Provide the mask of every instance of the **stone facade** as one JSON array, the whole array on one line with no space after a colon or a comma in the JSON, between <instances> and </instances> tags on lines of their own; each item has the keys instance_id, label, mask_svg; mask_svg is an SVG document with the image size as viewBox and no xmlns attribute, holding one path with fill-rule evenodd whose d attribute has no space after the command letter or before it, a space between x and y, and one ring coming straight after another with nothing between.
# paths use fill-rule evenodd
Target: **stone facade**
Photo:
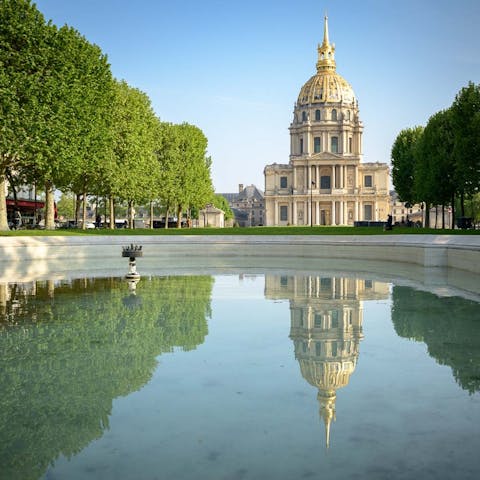
<instances>
[{"instance_id":1,"label":"stone facade","mask_svg":"<svg viewBox=\"0 0 480 480\"><path fill-rule=\"evenodd\" d=\"M265 182L265 193L266 225L353 225L355 221L385 221L389 213L388 166L382 163L362 163L362 143L363 125L359 117L358 103L351 85L337 73L334 56L335 46L329 42L327 17L325 19L323 44L318 46L317 73L302 87L294 108L294 117L289 129L291 142L289 163L267 165L264 170Z\"/></svg>"},{"instance_id":2,"label":"stone facade","mask_svg":"<svg viewBox=\"0 0 480 480\"><path fill-rule=\"evenodd\" d=\"M264 193L254 185L249 185L245 187L243 184L239 184L239 193L222 193L221 195L226 198L234 214L236 223L241 227L256 226L260 226L264 225L265 211Z\"/></svg>"}]
</instances>

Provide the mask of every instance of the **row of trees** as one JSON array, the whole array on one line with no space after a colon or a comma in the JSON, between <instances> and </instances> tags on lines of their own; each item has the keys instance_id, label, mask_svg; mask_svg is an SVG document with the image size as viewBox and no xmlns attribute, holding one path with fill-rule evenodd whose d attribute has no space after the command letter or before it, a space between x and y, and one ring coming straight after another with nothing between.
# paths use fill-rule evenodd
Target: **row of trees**
<instances>
[{"instance_id":1,"label":"row of trees","mask_svg":"<svg viewBox=\"0 0 480 480\"><path fill-rule=\"evenodd\" d=\"M452 219L455 219L455 206L457 202L463 218L466 214L466 202L472 207L477 204L480 190L480 86L470 82L467 86L460 90L450 108L441 111L431 116L425 128L419 126L402 130L397 137L392 148L392 178L394 187L401 201L413 204L423 202L425 206L425 223L429 226L429 212L432 205L441 205L443 210L449 205L452 209ZM469 210L469 215L476 213Z\"/></svg>"},{"instance_id":2,"label":"row of trees","mask_svg":"<svg viewBox=\"0 0 480 480\"><path fill-rule=\"evenodd\" d=\"M155 116L148 95L113 77L107 59L98 46L91 44L76 30L67 26L59 28L47 21L30 0L0 0L0 116L2 121L0 140L0 230L8 230L5 194L5 182L36 185L45 191L45 228L54 228L54 191L71 192L83 200L83 225L86 219L86 199L89 194L108 198L111 219L115 219L115 202L127 202L131 213L134 204L158 201L165 207L166 214L175 213L180 221L183 212L202 207L213 199L213 188L210 174L211 160L207 155L207 139L199 128L188 124L174 125L161 121Z\"/></svg>"}]
</instances>

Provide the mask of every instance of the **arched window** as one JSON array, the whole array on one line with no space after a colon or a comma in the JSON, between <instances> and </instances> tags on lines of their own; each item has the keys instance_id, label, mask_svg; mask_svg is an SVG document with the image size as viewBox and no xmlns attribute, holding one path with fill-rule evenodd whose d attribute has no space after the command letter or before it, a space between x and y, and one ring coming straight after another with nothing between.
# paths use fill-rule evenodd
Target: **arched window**
<instances>
[{"instance_id":1,"label":"arched window","mask_svg":"<svg viewBox=\"0 0 480 480\"><path fill-rule=\"evenodd\" d=\"M307 119L307 114L304 110L302 113L302 121L306 121Z\"/></svg>"},{"instance_id":2,"label":"arched window","mask_svg":"<svg viewBox=\"0 0 480 480\"><path fill-rule=\"evenodd\" d=\"M320 110L317 109L315 112L315 119L316 121L320 121L321 119L321 114Z\"/></svg>"},{"instance_id":3,"label":"arched window","mask_svg":"<svg viewBox=\"0 0 480 480\"><path fill-rule=\"evenodd\" d=\"M332 136L331 139L331 146L330 151L333 153L338 153L338 137L336 136Z\"/></svg>"},{"instance_id":4,"label":"arched window","mask_svg":"<svg viewBox=\"0 0 480 480\"><path fill-rule=\"evenodd\" d=\"M335 109L333 109L331 113L331 117L332 121L337 121L337 110Z\"/></svg>"}]
</instances>

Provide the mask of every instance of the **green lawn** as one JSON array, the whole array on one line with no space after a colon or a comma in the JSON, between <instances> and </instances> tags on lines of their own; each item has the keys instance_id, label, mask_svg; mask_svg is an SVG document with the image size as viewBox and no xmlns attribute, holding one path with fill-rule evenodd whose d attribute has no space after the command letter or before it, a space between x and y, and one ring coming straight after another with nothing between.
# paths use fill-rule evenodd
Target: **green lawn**
<instances>
[{"instance_id":1,"label":"green lawn","mask_svg":"<svg viewBox=\"0 0 480 480\"><path fill-rule=\"evenodd\" d=\"M404 227L394 227L392 231L384 232L382 227L368 227L316 226L312 227L304 226L289 226L287 227L262 227L240 228L206 228L178 229L174 228L166 229L118 229L114 230L102 229L90 229L86 230L74 229L58 229L53 231L37 230L22 230L6 232L1 232L0 236L82 236L87 235L91 236L100 235L215 235L365 235L430 234L439 235L443 234L454 235L480 235L480 230L463 230L410 228Z\"/></svg>"}]
</instances>

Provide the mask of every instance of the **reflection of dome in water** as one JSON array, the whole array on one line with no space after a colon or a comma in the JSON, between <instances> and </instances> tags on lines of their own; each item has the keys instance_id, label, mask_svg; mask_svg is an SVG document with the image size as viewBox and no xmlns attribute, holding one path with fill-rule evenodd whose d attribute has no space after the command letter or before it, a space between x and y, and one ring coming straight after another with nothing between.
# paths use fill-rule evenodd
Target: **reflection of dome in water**
<instances>
[{"instance_id":1,"label":"reflection of dome in water","mask_svg":"<svg viewBox=\"0 0 480 480\"><path fill-rule=\"evenodd\" d=\"M317 388L320 407L320 415L325 424L327 449L329 445L331 421L335 419L335 410L336 390L347 385L356 367L359 351L359 344L362 337L362 309L361 302L358 298L359 282L344 279L326 279L317 283L318 289L307 290L312 294L305 299L300 299L291 307L292 319L290 338L294 341L295 357L299 363L302 376L311 385Z\"/></svg>"}]
</instances>

